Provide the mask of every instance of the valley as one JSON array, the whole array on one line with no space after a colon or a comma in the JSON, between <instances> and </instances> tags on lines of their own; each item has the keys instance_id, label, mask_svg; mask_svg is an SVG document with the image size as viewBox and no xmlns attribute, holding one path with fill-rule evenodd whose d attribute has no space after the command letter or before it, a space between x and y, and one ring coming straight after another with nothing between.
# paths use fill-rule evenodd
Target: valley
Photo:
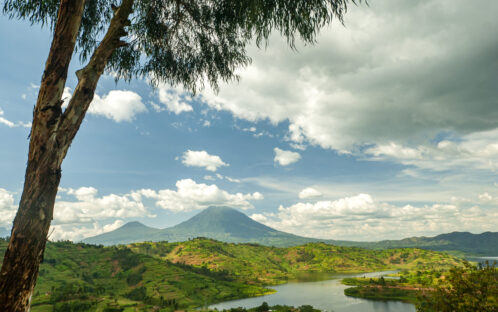
<instances>
[{"instance_id":1,"label":"valley","mask_svg":"<svg viewBox=\"0 0 498 312\"><path fill-rule=\"evenodd\" d=\"M355 247L344 247L315 243L286 248L269 247L260 245L226 243L204 238L199 238L180 243L149 242L107 247L67 242L56 242L48 244L32 303L32 311L132 311L136 308L151 310L170 311L180 309L189 309L229 300L265 295L275 291L264 286L286 283L311 273L369 272L387 269L444 269L461 264L462 260L442 253L418 249L368 250ZM4 253L8 242L4 240L0 240L0 254Z\"/></svg>"}]
</instances>

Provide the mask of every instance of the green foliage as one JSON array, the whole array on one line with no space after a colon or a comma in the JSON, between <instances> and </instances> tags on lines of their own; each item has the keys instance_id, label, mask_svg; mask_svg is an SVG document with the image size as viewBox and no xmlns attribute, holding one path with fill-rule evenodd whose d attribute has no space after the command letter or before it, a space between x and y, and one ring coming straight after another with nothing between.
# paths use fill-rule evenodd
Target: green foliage
<instances>
[{"instance_id":1,"label":"green foliage","mask_svg":"<svg viewBox=\"0 0 498 312\"><path fill-rule=\"evenodd\" d=\"M258 45L266 42L272 32L280 33L293 47L296 37L308 44L314 43L318 31L335 17L341 20L347 8L348 0L278 0L272 1L250 0L243 1L225 0L167 1L163 0L135 0L128 30L128 45L116 50L106 69L114 71L119 78L130 79L134 77L150 77L153 83L163 80L174 85L181 84L194 91L207 79L215 88L219 80L227 81L236 78L234 72L237 67L247 65L250 60L246 53L246 46L254 39ZM107 29L112 13L111 5L120 5L114 0L94 0L86 2L77 42L77 50L81 59L85 60L95 49L100 39ZM33 24L38 23L54 26L57 15L59 1L54 0L32 1L5 0L3 12L13 18L27 19Z\"/></svg>"},{"instance_id":2,"label":"green foliage","mask_svg":"<svg viewBox=\"0 0 498 312\"><path fill-rule=\"evenodd\" d=\"M256 312L266 312L270 310L269 306L267 302L263 302L260 306L256 308Z\"/></svg>"},{"instance_id":3,"label":"green foliage","mask_svg":"<svg viewBox=\"0 0 498 312\"><path fill-rule=\"evenodd\" d=\"M40 273L32 301L31 311L51 311L55 308L66 311L76 310L78 306L91 305L90 311L118 311L122 309L135 311L135 307L142 307L146 310L152 310L153 306L164 307L164 309L182 309L202 306L206 303L211 303L266 294L272 291L258 285L246 285L224 279L218 279L218 273L207 270L210 274L203 274L203 270L191 266L174 264L170 262L135 253L123 247L119 248L96 246L66 242L52 243L48 242L44 258L55 260L40 264ZM8 244L6 240L0 240L0 257L4 252ZM140 275L142 279L134 285ZM131 292L131 297L139 300L129 298Z\"/></svg>"},{"instance_id":4,"label":"green foliage","mask_svg":"<svg viewBox=\"0 0 498 312\"><path fill-rule=\"evenodd\" d=\"M198 238L190 241L178 243L157 242L137 243L127 245L130 250L182 265L193 267L200 273L218 278L238 281L246 283L267 284L278 284L291 279L301 278L303 274L318 273L353 272L364 272L397 268L401 269L422 270L436 270L462 264L461 260L442 253L416 249L371 250L352 247L342 247L319 243L312 243L301 246L285 248L278 248L252 244L241 244L225 243L209 239Z\"/></svg>"},{"instance_id":5,"label":"green foliage","mask_svg":"<svg viewBox=\"0 0 498 312\"><path fill-rule=\"evenodd\" d=\"M283 305L278 305L270 306L265 302L263 302L262 305L257 307L248 309L241 307L236 308L232 308L229 310L225 310L223 311L236 312L263 312L267 311L280 312L320 312L320 310L314 309L312 306L308 305L303 305L297 308L289 306Z\"/></svg>"},{"instance_id":6,"label":"green foliage","mask_svg":"<svg viewBox=\"0 0 498 312\"><path fill-rule=\"evenodd\" d=\"M423 295L417 307L417 311L460 312L494 312L498 311L498 271L496 267L496 262L492 265L487 264L483 267L476 267L466 262L465 267L458 267L452 268L444 280L436 287L434 291Z\"/></svg>"},{"instance_id":7,"label":"green foliage","mask_svg":"<svg viewBox=\"0 0 498 312\"><path fill-rule=\"evenodd\" d=\"M142 286L143 287L138 287L133 289L125 295L127 298L138 301L144 301L142 300L146 299L146 288Z\"/></svg>"},{"instance_id":8,"label":"green foliage","mask_svg":"<svg viewBox=\"0 0 498 312\"><path fill-rule=\"evenodd\" d=\"M415 304L418 292L416 290L395 288L379 287L351 287L344 290L345 295L353 297L363 298L373 300L393 300L406 302Z\"/></svg>"}]
</instances>

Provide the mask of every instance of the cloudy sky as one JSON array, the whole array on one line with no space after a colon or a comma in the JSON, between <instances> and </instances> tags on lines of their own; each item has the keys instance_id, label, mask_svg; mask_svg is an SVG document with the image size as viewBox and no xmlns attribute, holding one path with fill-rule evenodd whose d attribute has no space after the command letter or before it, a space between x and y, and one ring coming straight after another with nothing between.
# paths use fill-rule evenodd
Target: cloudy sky
<instances>
[{"instance_id":1,"label":"cloudy sky","mask_svg":"<svg viewBox=\"0 0 498 312\"><path fill-rule=\"evenodd\" d=\"M278 36L273 36L267 49L248 48L253 64L240 70L240 83L222 84L218 94L207 88L194 97L180 89L162 85L153 91L144 80L115 84L111 76L102 77L88 115L63 164L63 175L56 205L51 238L76 240L114 229L129 221L138 220L147 225L162 228L177 224L211 205L225 205L239 209L256 220L281 230L312 237L359 240L393 239L418 235L432 235L452 231L468 231L476 233L498 229L498 37L492 32L498 28L498 2L494 0L372 0L368 6L351 7L345 19L345 27L336 22L322 31L315 46L298 46L298 52L290 50ZM0 227L10 228L22 190L31 116L51 37L47 30L1 16L0 26ZM64 98L69 99L76 80L74 72L80 65L75 61L71 68Z\"/></svg>"}]
</instances>

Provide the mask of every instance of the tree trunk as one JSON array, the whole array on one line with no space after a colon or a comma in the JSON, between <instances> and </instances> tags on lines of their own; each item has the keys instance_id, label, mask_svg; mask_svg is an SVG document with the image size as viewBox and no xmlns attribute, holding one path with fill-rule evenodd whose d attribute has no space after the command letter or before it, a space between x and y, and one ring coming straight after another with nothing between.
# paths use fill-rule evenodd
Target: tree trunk
<instances>
[{"instance_id":1,"label":"tree trunk","mask_svg":"<svg viewBox=\"0 0 498 312\"><path fill-rule=\"evenodd\" d=\"M63 114L61 99L83 12L85 0L62 0L60 6L52 43L42 80L33 119L24 188L18 210L14 222L8 248L5 254L0 276L0 312L29 311L31 297L35 286L40 264L42 260L55 204L55 199L61 176L61 166L68 149L80 126L94 95L95 89L109 59L114 50L126 44L119 39L126 34L123 28L129 24L128 18L132 10L133 0L124 0L121 6L116 9L108 30L104 38L92 56L87 66L77 72L78 84L66 110Z\"/></svg>"},{"instance_id":2,"label":"tree trunk","mask_svg":"<svg viewBox=\"0 0 498 312\"><path fill-rule=\"evenodd\" d=\"M57 143L53 139L55 128L61 117L61 99L66 80L69 64L73 53L77 35L80 26L85 0L61 0L53 39L43 75L36 105L34 111L33 122L30 137L28 161L25 177L25 183L19 206L12 229L9 245L4 257L2 268L0 274L0 311L28 311L31 298L38 274L39 265L43 258L47 235L53 215L53 208L61 175L60 164L57 160Z\"/></svg>"}]
</instances>

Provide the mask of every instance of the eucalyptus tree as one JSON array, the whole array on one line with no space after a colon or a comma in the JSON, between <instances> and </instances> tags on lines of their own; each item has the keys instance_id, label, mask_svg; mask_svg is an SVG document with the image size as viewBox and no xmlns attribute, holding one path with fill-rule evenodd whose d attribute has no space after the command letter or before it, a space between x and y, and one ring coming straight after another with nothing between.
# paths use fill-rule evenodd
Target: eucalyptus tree
<instances>
[{"instance_id":1,"label":"eucalyptus tree","mask_svg":"<svg viewBox=\"0 0 498 312\"><path fill-rule=\"evenodd\" d=\"M154 85L160 82L183 86L193 93L207 83L217 90L218 82L236 79L235 69L250 63L245 47L254 42L259 46L266 44L271 33L278 33L285 38L292 48L297 39L313 45L320 29L336 18L342 20L350 0L59 0L4 0L3 12L11 18L24 19L34 24L48 25L54 34L42 77L37 101L34 109L24 187L0 275L0 311L26 311L36 282L40 262L43 257L61 173L61 165L92 101L99 78L106 71L113 73L117 79L147 78ZM61 97L65 86L70 62L75 54L85 66L76 72L77 84L67 107L63 109Z\"/></svg>"}]
</instances>

